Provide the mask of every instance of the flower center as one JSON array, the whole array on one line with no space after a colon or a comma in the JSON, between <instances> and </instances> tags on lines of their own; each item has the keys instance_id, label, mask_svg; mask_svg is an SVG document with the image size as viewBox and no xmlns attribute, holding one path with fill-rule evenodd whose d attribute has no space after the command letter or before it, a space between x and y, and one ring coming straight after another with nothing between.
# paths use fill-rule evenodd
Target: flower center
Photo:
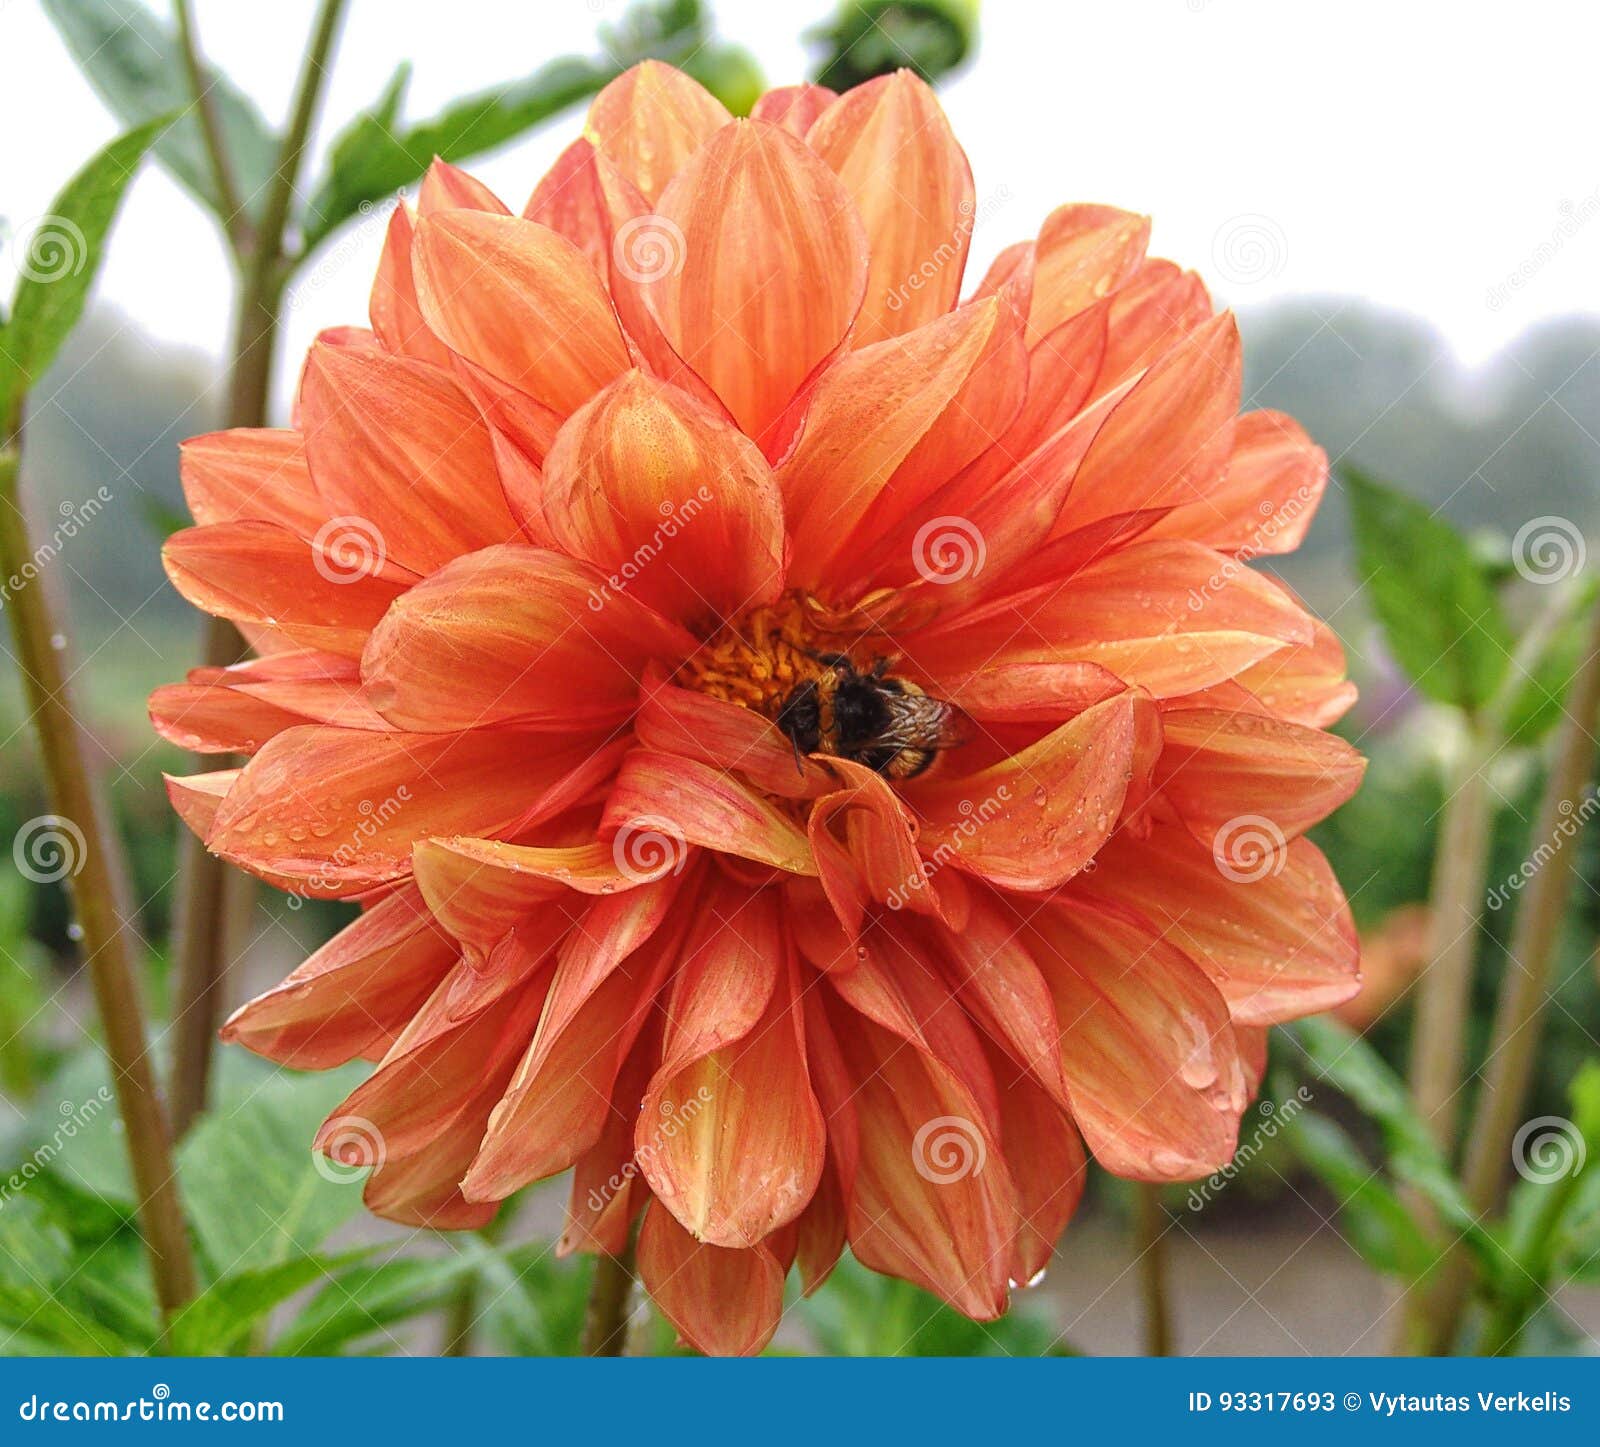
<instances>
[{"instance_id":1,"label":"flower center","mask_svg":"<svg viewBox=\"0 0 1600 1447\"><path fill-rule=\"evenodd\" d=\"M793 744L797 760L814 752L846 758L894 779L912 779L932 766L941 751L961 742L954 729L954 710L912 682L889 673L892 657L871 647L874 628L864 612L841 616L810 595L795 593L723 625L677 674L678 683L758 712L771 719Z\"/></svg>"}]
</instances>

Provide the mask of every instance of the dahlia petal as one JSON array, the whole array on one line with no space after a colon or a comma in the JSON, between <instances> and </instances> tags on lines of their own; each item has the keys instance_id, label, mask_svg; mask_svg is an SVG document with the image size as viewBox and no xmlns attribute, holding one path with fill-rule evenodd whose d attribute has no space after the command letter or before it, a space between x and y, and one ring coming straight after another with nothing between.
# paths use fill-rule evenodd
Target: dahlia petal
<instances>
[{"instance_id":1,"label":"dahlia petal","mask_svg":"<svg viewBox=\"0 0 1600 1447\"><path fill-rule=\"evenodd\" d=\"M1061 1029L1061 1053L1074 1119L1103 1168L1130 1179L1154 1181L1190 1179L1216 1170L1233 1158L1246 1085L1226 1004L1199 967L1178 948L1115 907L1076 899L1038 912L1032 919L1033 954L1053 993Z\"/></svg>"},{"instance_id":2,"label":"dahlia petal","mask_svg":"<svg viewBox=\"0 0 1600 1447\"><path fill-rule=\"evenodd\" d=\"M305 725L278 734L248 763L219 810L207 845L247 870L267 870L304 881L303 892L338 895L410 874L412 845L430 836L525 827L570 807L613 768L616 755L582 740L558 746L514 731L478 731L452 735L371 732Z\"/></svg>"},{"instance_id":3,"label":"dahlia petal","mask_svg":"<svg viewBox=\"0 0 1600 1447\"><path fill-rule=\"evenodd\" d=\"M842 1255L848 1239L848 1210L831 1156L824 1169L815 1192L797 1221L796 1257L805 1296L811 1296L826 1283Z\"/></svg>"},{"instance_id":4,"label":"dahlia petal","mask_svg":"<svg viewBox=\"0 0 1600 1447\"><path fill-rule=\"evenodd\" d=\"M1068 1094L1061 1066L1060 1035L1052 996L1011 914L983 891L976 891L966 925L960 932L932 928L933 941L971 1016L983 1031L1030 1074L1056 1104L1069 1109Z\"/></svg>"},{"instance_id":5,"label":"dahlia petal","mask_svg":"<svg viewBox=\"0 0 1600 1447\"><path fill-rule=\"evenodd\" d=\"M750 119L778 125L800 138L805 138L812 125L838 98L837 93L827 87L808 83L775 88L767 91L758 98L750 112Z\"/></svg>"},{"instance_id":6,"label":"dahlia petal","mask_svg":"<svg viewBox=\"0 0 1600 1447\"><path fill-rule=\"evenodd\" d=\"M681 70L649 59L638 64L603 88L591 103L583 136L652 202L657 200L670 182L709 139L733 119L727 110L711 93Z\"/></svg>"},{"instance_id":7,"label":"dahlia petal","mask_svg":"<svg viewBox=\"0 0 1600 1447\"><path fill-rule=\"evenodd\" d=\"M627 351L601 283L581 252L564 237L531 221L474 211L446 211L418 221L412 258L421 313L432 330L455 352L560 414L569 413L628 365Z\"/></svg>"},{"instance_id":8,"label":"dahlia petal","mask_svg":"<svg viewBox=\"0 0 1600 1447\"><path fill-rule=\"evenodd\" d=\"M851 1193L859 1160L859 1132L854 1102L855 1086L829 1017L825 994L809 976L802 976L801 1006L805 1019L807 1058L811 1081L823 1113L827 1132L828 1164L825 1176L834 1178L841 1197L841 1206Z\"/></svg>"},{"instance_id":9,"label":"dahlia petal","mask_svg":"<svg viewBox=\"0 0 1600 1447\"><path fill-rule=\"evenodd\" d=\"M991 722L1060 722L1124 692L1124 685L1112 672L1094 663L1015 662L983 668L965 676L943 679L940 684L941 695L973 719Z\"/></svg>"},{"instance_id":10,"label":"dahlia petal","mask_svg":"<svg viewBox=\"0 0 1600 1447\"><path fill-rule=\"evenodd\" d=\"M1047 1268L1053 1256L1056 1243L1081 1201L1088 1170L1083 1145L1069 1113L1027 1076L1010 1081L1001 1080L1002 1138L1017 1195L1019 1223L1012 1277L1019 1284L1030 1283Z\"/></svg>"},{"instance_id":11,"label":"dahlia petal","mask_svg":"<svg viewBox=\"0 0 1600 1447\"><path fill-rule=\"evenodd\" d=\"M1106 206L1075 204L1060 207L1046 219L1034 248L1035 271L1028 340L1030 348L1058 326L1117 289L1138 270L1149 240L1150 219ZM990 286L994 272L984 283Z\"/></svg>"},{"instance_id":12,"label":"dahlia petal","mask_svg":"<svg viewBox=\"0 0 1600 1447\"><path fill-rule=\"evenodd\" d=\"M609 1112L595 1144L575 1161L565 1224L556 1249L559 1257L576 1251L622 1255L630 1243L632 1223L649 1194L634 1157L634 1129L638 1108L659 1053L658 1033L646 1026L618 1075Z\"/></svg>"},{"instance_id":13,"label":"dahlia petal","mask_svg":"<svg viewBox=\"0 0 1600 1447\"><path fill-rule=\"evenodd\" d=\"M909 71L903 70L856 86L830 106L806 134L807 145L839 175L864 224L871 256L866 294L852 337L857 346L912 331L952 309L958 296L974 219L975 195L971 169L930 86Z\"/></svg>"},{"instance_id":14,"label":"dahlia petal","mask_svg":"<svg viewBox=\"0 0 1600 1447\"><path fill-rule=\"evenodd\" d=\"M1074 476L1071 495L1057 528L1058 534L1102 517L1133 509L1198 504L1210 493L1221 475L1232 446L1241 385L1241 358L1237 325L1230 312L1210 320L1157 359L1118 402L1098 430Z\"/></svg>"},{"instance_id":15,"label":"dahlia petal","mask_svg":"<svg viewBox=\"0 0 1600 1447\"><path fill-rule=\"evenodd\" d=\"M1087 662L1099 664L1129 684L1145 688L1158 699L1181 696L1231 678L1288 644L1312 641L1311 620L1289 596L1265 578L1198 544L1172 541L1138 542L1084 566L1064 582L974 608L952 623L902 641L923 671L935 678L962 676L986 667L1023 662Z\"/></svg>"},{"instance_id":16,"label":"dahlia petal","mask_svg":"<svg viewBox=\"0 0 1600 1447\"><path fill-rule=\"evenodd\" d=\"M180 445L180 479L191 514L202 525L254 519L278 523L301 537L312 537L328 517L328 510L312 483L301 433L285 429L238 428L190 438Z\"/></svg>"},{"instance_id":17,"label":"dahlia petal","mask_svg":"<svg viewBox=\"0 0 1600 1447\"><path fill-rule=\"evenodd\" d=\"M369 314L374 332L386 350L445 368L450 365L450 352L425 323L418 302L412 267L414 227L410 211L402 201L391 214L369 302Z\"/></svg>"},{"instance_id":18,"label":"dahlia petal","mask_svg":"<svg viewBox=\"0 0 1600 1447\"><path fill-rule=\"evenodd\" d=\"M972 1096L947 1067L918 1049L907 1049L895 1035L862 1018L839 1032L855 1080L861 1152L849 1209L849 1240L855 1256L868 1268L910 1280L977 1320L991 1320L1005 1313L1017 1229L1016 1196L998 1140Z\"/></svg>"},{"instance_id":19,"label":"dahlia petal","mask_svg":"<svg viewBox=\"0 0 1600 1447\"><path fill-rule=\"evenodd\" d=\"M429 364L375 349L354 350L313 346L302 387L302 416L313 479L331 514L367 520L382 549L416 574L429 573L463 552L521 537L497 480L489 433L477 410L449 374Z\"/></svg>"},{"instance_id":20,"label":"dahlia petal","mask_svg":"<svg viewBox=\"0 0 1600 1447\"><path fill-rule=\"evenodd\" d=\"M275 524L252 520L184 529L168 537L161 554L168 576L179 593L201 610L236 622L262 625L301 646L358 657L369 634L392 602L404 592L410 579L389 563L371 572L370 537L355 518L348 536L332 537L326 550ZM357 561L341 550L345 543L365 551Z\"/></svg>"},{"instance_id":21,"label":"dahlia petal","mask_svg":"<svg viewBox=\"0 0 1600 1447\"><path fill-rule=\"evenodd\" d=\"M694 638L626 595L609 594L604 579L591 568L555 553L518 544L483 549L455 560L410 591L373 632L362 658L362 675L373 706L396 725L425 732L470 728L511 720L567 729L618 721L633 704L644 667L655 656L679 660L696 647Z\"/></svg>"},{"instance_id":22,"label":"dahlia petal","mask_svg":"<svg viewBox=\"0 0 1600 1447\"><path fill-rule=\"evenodd\" d=\"M682 264L651 284L647 298L669 344L714 391L746 434L760 441L813 370L840 347L861 304L868 263L866 243L850 199L837 177L793 135L761 122L743 121L722 128L698 151L660 197L659 214L682 234Z\"/></svg>"},{"instance_id":23,"label":"dahlia petal","mask_svg":"<svg viewBox=\"0 0 1600 1447\"><path fill-rule=\"evenodd\" d=\"M924 938L895 923L871 930L854 970L830 973L827 978L836 993L856 1012L940 1063L981 1114L987 1131L998 1133L999 1107L993 1075L981 1041L954 991L927 960L932 950ZM841 1021L836 1032L841 1049L848 1053L847 1026Z\"/></svg>"},{"instance_id":24,"label":"dahlia petal","mask_svg":"<svg viewBox=\"0 0 1600 1447\"><path fill-rule=\"evenodd\" d=\"M149 717L158 734L180 747L199 753L252 753L268 739L287 728L306 723L305 718L229 687L213 685L176 684L157 687L148 700Z\"/></svg>"},{"instance_id":25,"label":"dahlia petal","mask_svg":"<svg viewBox=\"0 0 1600 1447\"><path fill-rule=\"evenodd\" d=\"M456 945L434 922L415 887L406 886L384 897L315 952L278 985L239 1008L222 1027L221 1038L295 1069L328 1069L359 1057L377 1058L385 1052L458 958Z\"/></svg>"},{"instance_id":26,"label":"dahlia petal","mask_svg":"<svg viewBox=\"0 0 1600 1447\"><path fill-rule=\"evenodd\" d=\"M162 775L169 799L182 822L202 841L209 837L220 804L242 772L240 767L199 773L185 776Z\"/></svg>"},{"instance_id":27,"label":"dahlia petal","mask_svg":"<svg viewBox=\"0 0 1600 1447\"><path fill-rule=\"evenodd\" d=\"M1238 674L1234 682L1250 692L1263 708L1286 721L1314 728L1327 728L1340 719L1357 698L1357 687L1346 678L1345 654L1336 634L1319 621L1312 620L1313 637L1310 643L1288 646Z\"/></svg>"},{"instance_id":28,"label":"dahlia petal","mask_svg":"<svg viewBox=\"0 0 1600 1447\"><path fill-rule=\"evenodd\" d=\"M1152 364L1158 357L1211 318L1214 310L1203 282L1192 272L1185 272L1169 261L1149 258L1112 296L1106 351L1094 391L1095 396L1112 389Z\"/></svg>"},{"instance_id":29,"label":"dahlia petal","mask_svg":"<svg viewBox=\"0 0 1600 1447\"><path fill-rule=\"evenodd\" d=\"M1329 1009L1352 997L1359 988L1359 943L1345 896L1321 852L1307 840L1295 840L1282 850L1247 856L1239 840L1216 856L1179 826L1157 825L1143 841L1120 833L1103 852L1096 870L1073 885L1073 891L1139 912L1204 970L1222 994L1236 1022L1266 1025Z\"/></svg>"},{"instance_id":30,"label":"dahlia petal","mask_svg":"<svg viewBox=\"0 0 1600 1447\"><path fill-rule=\"evenodd\" d=\"M599 936L578 953L559 958L539 1026L503 1097L491 1115L479 1151L461 1183L464 1194L472 1200L499 1200L530 1182L568 1168L600 1139L611 1110L611 1096L618 1072L637 1039L677 947L676 939L647 938L642 946L623 956L624 942ZM610 970L595 968L595 952L605 953ZM613 902L602 899L590 909L606 913ZM585 994L581 985L597 980Z\"/></svg>"},{"instance_id":31,"label":"dahlia petal","mask_svg":"<svg viewBox=\"0 0 1600 1447\"><path fill-rule=\"evenodd\" d=\"M790 582L805 586L818 581L914 450L938 423L987 357L1010 309L1000 298L967 305L901 339L891 339L849 354L825 372L810 400L806 424L791 455L775 470L790 519L793 553Z\"/></svg>"},{"instance_id":32,"label":"dahlia petal","mask_svg":"<svg viewBox=\"0 0 1600 1447\"><path fill-rule=\"evenodd\" d=\"M757 861L794 874L815 875L816 868L807 839L787 814L728 774L690 759L636 747L626 756L607 803L601 829L621 839L663 839L679 847L691 844ZM617 846L627 852L629 843Z\"/></svg>"},{"instance_id":33,"label":"dahlia petal","mask_svg":"<svg viewBox=\"0 0 1600 1447\"><path fill-rule=\"evenodd\" d=\"M665 615L688 622L707 621L775 600L783 587L783 503L763 455L742 433L686 393L637 371L627 372L576 412L562 429L544 465L543 507L558 546L619 580L616 586Z\"/></svg>"},{"instance_id":34,"label":"dahlia petal","mask_svg":"<svg viewBox=\"0 0 1600 1447\"><path fill-rule=\"evenodd\" d=\"M329 1114L312 1145L336 1158L336 1144L352 1119L370 1126L387 1151L401 1157L422 1150L448 1132L480 1094L485 1078L507 1069L524 1048L543 1000L542 982L522 982L492 999L476 1002L480 1007L451 1021L450 1026L414 1042L402 1036L379 1063L375 1071ZM449 979L439 985L439 993L450 990Z\"/></svg>"},{"instance_id":35,"label":"dahlia petal","mask_svg":"<svg viewBox=\"0 0 1600 1447\"><path fill-rule=\"evenodd\" d=\"M1267 1068L1270 1030L1265 1027L1243 1025L1236 1022L1235 1031L1238 1042L1249 1095L1253 1098L1258 1092Z\"/></svg>"},{"instance_id":36,"label":"dahlia petal","mask_svg":"<svg viewBox=\"0 0 1600 1447\"><path fill-rule=\"evenodd\" d=\"M569 144L536 187L522 213L524 217L564 236L585 254L601 276L606 276L612 229L606 202L598 187L593 161L594 147L586 138Z\"/></svg>"},{"instance_id":37,"label":"dahlia petal","mask_svg":"<svg viewBox=\"0 0 1600 1447\"><path fill-rule=\"evenodd\" d=\"M768 719L754 710L699 692L647 677L634 724L635 734L644 748L692 759L722 770L736 770L762 793L787 798L814 798L833 787L833 778L823 766L808 758L797 762L792 742Z\"/></svg>"},{"instance_id":38,"label":"dahlia petal","mask_svg":"<svg viewBox=\"0 0 1600 1447\"><path fill-rule=\"evenodd\" d=\"M1239 416L1225 472L1203 496L1174 510L1151 530L1151 536L1186 536L1226 552L1242 552L1249 556L1289 553L1300 547L1322 497L1327 479L1327 457L1295 420L1279 412L1257 411Z\"/></svg>"},{"instance_id":39,"label":"dahlia petal","mask_svg":"<svg viewBox=\"0 0 1600 1447\"><path fill-rule=\"evenodd\" d=\"M938 888L924 874L916 844L918 824L904 802L881 775L849 760L834 759L829 766L846 786L814 801L806 828L818 863L821 881L851 936L859 934L863 904L885 905L894 910L908 906L918 913L942 914Z\"/></svg>"},{"instance_id":40,"label":"dahlia petal","mask_svg":"<svg viewBox=\"0 0 1600 1447\"><path fill-rule=\"evenodd\" d=\"M413 1155L388 1157L368 1178L363 1191L363 1204L375 1215L404 1225L441 1230L477 1230L487 1225L498 1212L499 1202L474 1202L464 1199L458 1183L476 1148L482 1128L476 1111L459 1116L450 1130Z\"/></svg>"},{"instance_id":41,"label":"dahlia petal","mask_svg":"<svg viewBox=\"0 0 1600 1447\"><path fill-rule=\"evenodd\" d=\"M786 960L771 892L745 893L729 886L704 905L705 925L686 942L684 959L667 1000L662 1061L642 1100L635 1138L636 1156L657 1198L698 1240L728 1247L754 1246L799 1215L815 1191L825 1157L823 1114L809 1082L795 966Z\"/></svg>"},{"instance_id":42,"label":"dahlia petal","mask_svg":"<svg viewBox=\"0 0 1600 1447\"><path fill-rule=\"evenodd\" d=\"M709 1356L755 1356L770 1342L782 1316L784 1271L770 1250L763 1247L732 1249L696 1241L658 1201L652 1201L645 1213L636 1252L640 1279L658 1309L691 1346Z\"/></svg>"},{"instance_id":43,"label":"dahlia petal","mask_svg":"<svg viewBox=\"0 0 1600 1447\"><path fill-rule=\"evenodd\" d=\"M418 209L420 215L427 216L435 212L456 209L469 209L509 216L509 209L485 184L465 171L436 156L425 173L419 190Z\"/></svg>"},{"instance_id":44,"label":"dahlia petal","mask_svg":"<svg viewBox=\"0 0 1600 1447\"><path fill-rule=\"evenodd\" d=\"M1326 732L1251 713L1182 708L1162 713L1164 743L1156 784L1206 846L1227 849L1219 835L1246 819L1280 839L1294 838L1333 811L1357 790L1366 762L1348 743Z\"/></svg>"},{"instance_id":45,"label":"dahlia petal","mask_svg":"<svg viewBox=\"0 0 1600 1447\"><path fill-rule=\"evenodd\" d=\"M1131 776L1139 711L1151 708L1150 701L1130 691L1091 707L1034 744L989 767L965 776L948 775L910 786L905 793L922 821L922 849L942 853L949 864L1003 887L1034 891L1057 888L1088 862L1114 829Z\"/></svg>"}]
</instances>

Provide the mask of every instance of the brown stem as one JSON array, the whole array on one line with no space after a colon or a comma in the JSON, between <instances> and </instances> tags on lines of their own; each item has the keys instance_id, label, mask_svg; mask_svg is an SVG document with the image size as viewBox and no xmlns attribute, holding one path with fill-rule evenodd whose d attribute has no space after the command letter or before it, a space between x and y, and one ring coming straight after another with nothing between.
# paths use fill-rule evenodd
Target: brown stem
<instances>
[{"instance_id":1,"label":"brown stem","mask_svg":"<svg viewBox=\"0 0 1600 1447\"><path fill-rule=\"evenodd\" d=\"M1167 1219L1161 1202L1161 1187L1146 1183L1135 1185L1136 1201L1136 1240L1143 1306L1143 1343L1145 1356L1164 1357L1173 1354L1173 1338L1166 1268L1167 1264L1164 1239Z\"/></svg>"},{"instance_id":2,"label":"brown stem","mask_svg":"<svg viewBox=\"0 0 1600 1447\"><path fill-rule=\"evenodd\" d=\"M600 1253L597 1257L588 1300L582 1338L582 1351L585 1356L621 1356L625 1351L628 1321L634 1284L634 1250L631 1244L621 1256Z\"/></svg>"},{"instance_id":3,"label":"brown stem","mask_svg":"<svg viewBox=\"0 0 1600 1447\"><path fill-rule=\"evenodd\" d=\"M229 236L242 283L234 329L227 415L230 427L254 427L266 424L283 291L288 277L283 252L289 209L344 8L344 0L322 0L298 81L290 119L264 205L260 231L243 244L230 228ZM223 1005L226 970L254 892L249 880L207 852L200 841L188 836L183 846L180 893L181 907L175 965L173 1088L175 1128L181 1132L206 1105L213 1047ZM203 655L208 664L229 663L244 655L244 643L233 626L223 619L208 622ZM187 32L186 47L196 56L190 74L204 123L203 77L183 4L179 7L180 30ZM207 132L220 173L227 165L220 131Z\"/></svg>"},{"instance_id":4,"label":"brown stem","mask_svg":"<svg viewBox=\"0 0 1600 1447\"><path fill-rule=\"evenodd\" d=\"M231 246L236 254L243 254L250 246L252 238L248 215L240 199L212 91L198 45L189 0L173 0L180 47L202 134L222 209L222 221Z\"/></svg>"},{"instance_id":5,"label":"brown stem","mask_svg":"<svg viewBox=\"0 0 1600 1447\"><path fill-rule=\"evenodd\" d=\"M1511 967L1503 980L1484 1075L1467 1141L1463 1183L1472 1209L1481 1216L1496 1212L1501 1204L1514 1135L1524 1111L1549 998L1549 979L1560 927L1571 895L1574 859L1564 849L1533 876L1519 907L1509 947ZM1600 711L1600 608L1596 606L1583 659L1565 706L1565 715L1531 838L1539 845L1559 841L1588 781L1595 756L1594 728ZM1473 1276L1471 1259L1458 1247L1445 1263L1417 1324L1417 1349L1434 1354L1448 1349Z\"/></svg>"},{"instance_id":6,"label":"brown stem","mask_svg":"<svg viewBox=\"0 0 1600 1447\"><path fill-rule=\"evenodd\" d=\"M69 837L63 842L75 871L72 887L73 906L103 1030L138 1199L139 1218L159 1305L167 1318L195 1294L195 1271L178 1192L169 1133L148 1050L144 1018L127 926L118 905L124 894L116 840L87 761L83 731L70 699L61 635L42 577L13 593L8 604L29 709L37 733L52 808L63 821ZM20 496L21 424L16 419L0 452L0 558L6 577L22 576L34 558Z\"/></svg>"}]
</instances>

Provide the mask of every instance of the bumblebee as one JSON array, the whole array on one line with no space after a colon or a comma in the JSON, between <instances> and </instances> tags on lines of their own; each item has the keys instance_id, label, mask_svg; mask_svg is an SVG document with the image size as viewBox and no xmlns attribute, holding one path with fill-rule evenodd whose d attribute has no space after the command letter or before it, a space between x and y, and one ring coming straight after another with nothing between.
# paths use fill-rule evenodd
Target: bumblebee
<instances>
[{"instance_id":1,"label":"bumblebee","mask_svg":"<svg viewBox=\"0 0 1600 1447\"><path fill-rule=\"evenodd\" d=\"M821 753L852 760L893 780L911 780L926 772L941 752L964 741L956 728L956 710L949 704L928 695L917 684L887 674L888 660L879 657L867 671L859 671L845 654L829 653L815 656L828 671L795 687L781 703L774 722L794 745L797 767L802 768L805 754Z\"/></svg>"}]
</instances>

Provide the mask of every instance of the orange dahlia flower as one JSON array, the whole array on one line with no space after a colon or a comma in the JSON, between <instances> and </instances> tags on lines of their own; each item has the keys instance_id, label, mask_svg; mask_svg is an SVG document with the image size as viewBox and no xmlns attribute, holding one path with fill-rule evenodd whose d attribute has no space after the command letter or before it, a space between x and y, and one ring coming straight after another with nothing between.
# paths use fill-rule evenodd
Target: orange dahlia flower
<instances>
[{"instance_id":1,"label":"orange dahlia flower","mask_svg":"<svg viewBox=\"0 0 1600 1447\"><path fill-rule=\"evenodd\" d=\"M391 222L371 302L371 328L328 332L310 350L291 430L226 431L186 445L182 479L197 523L166 546L171 580L198 607L238 622L259 656L157 691L151 709L161 732L193 750L251 754L245 767L171 781L175 806L213 851L284 889L360 903L361 917L226 1025L225 1037L295 1068L378 1062L318 1138L327 1151L373 1164L365 1199L383 1217L444 1227L480 1226L520 1186L574 1169L564 1248L621 1252L634 1230L642 1282L689 1343L710 1352L758 1351L775 1331L791 1266L812 1290L849 1245L858 1259L988 1319L1043 1268L1082 1191L1086 1147L1111 1173L1152 1182L1204 1176L1232 1158L1240 1114L1261 1080L1265 1026L1338 1004L1357 989L1356 939L1339 885L1303 832L1354 791L1362 762L1324 729L1352 700L1337 641L1247 558L1295 547L1324 488L1325 457L1289 417L1240 409L1239 337L1193 274L1146 256L1147 220L1100 205L1066 205L958 300L977 203L967 162L929 88L903 73L837 96L813 86L772 92L742 121L676 70L647 63L613 83L519 217L467 175L440 163Z\"/></svg>"}]
</instances>

